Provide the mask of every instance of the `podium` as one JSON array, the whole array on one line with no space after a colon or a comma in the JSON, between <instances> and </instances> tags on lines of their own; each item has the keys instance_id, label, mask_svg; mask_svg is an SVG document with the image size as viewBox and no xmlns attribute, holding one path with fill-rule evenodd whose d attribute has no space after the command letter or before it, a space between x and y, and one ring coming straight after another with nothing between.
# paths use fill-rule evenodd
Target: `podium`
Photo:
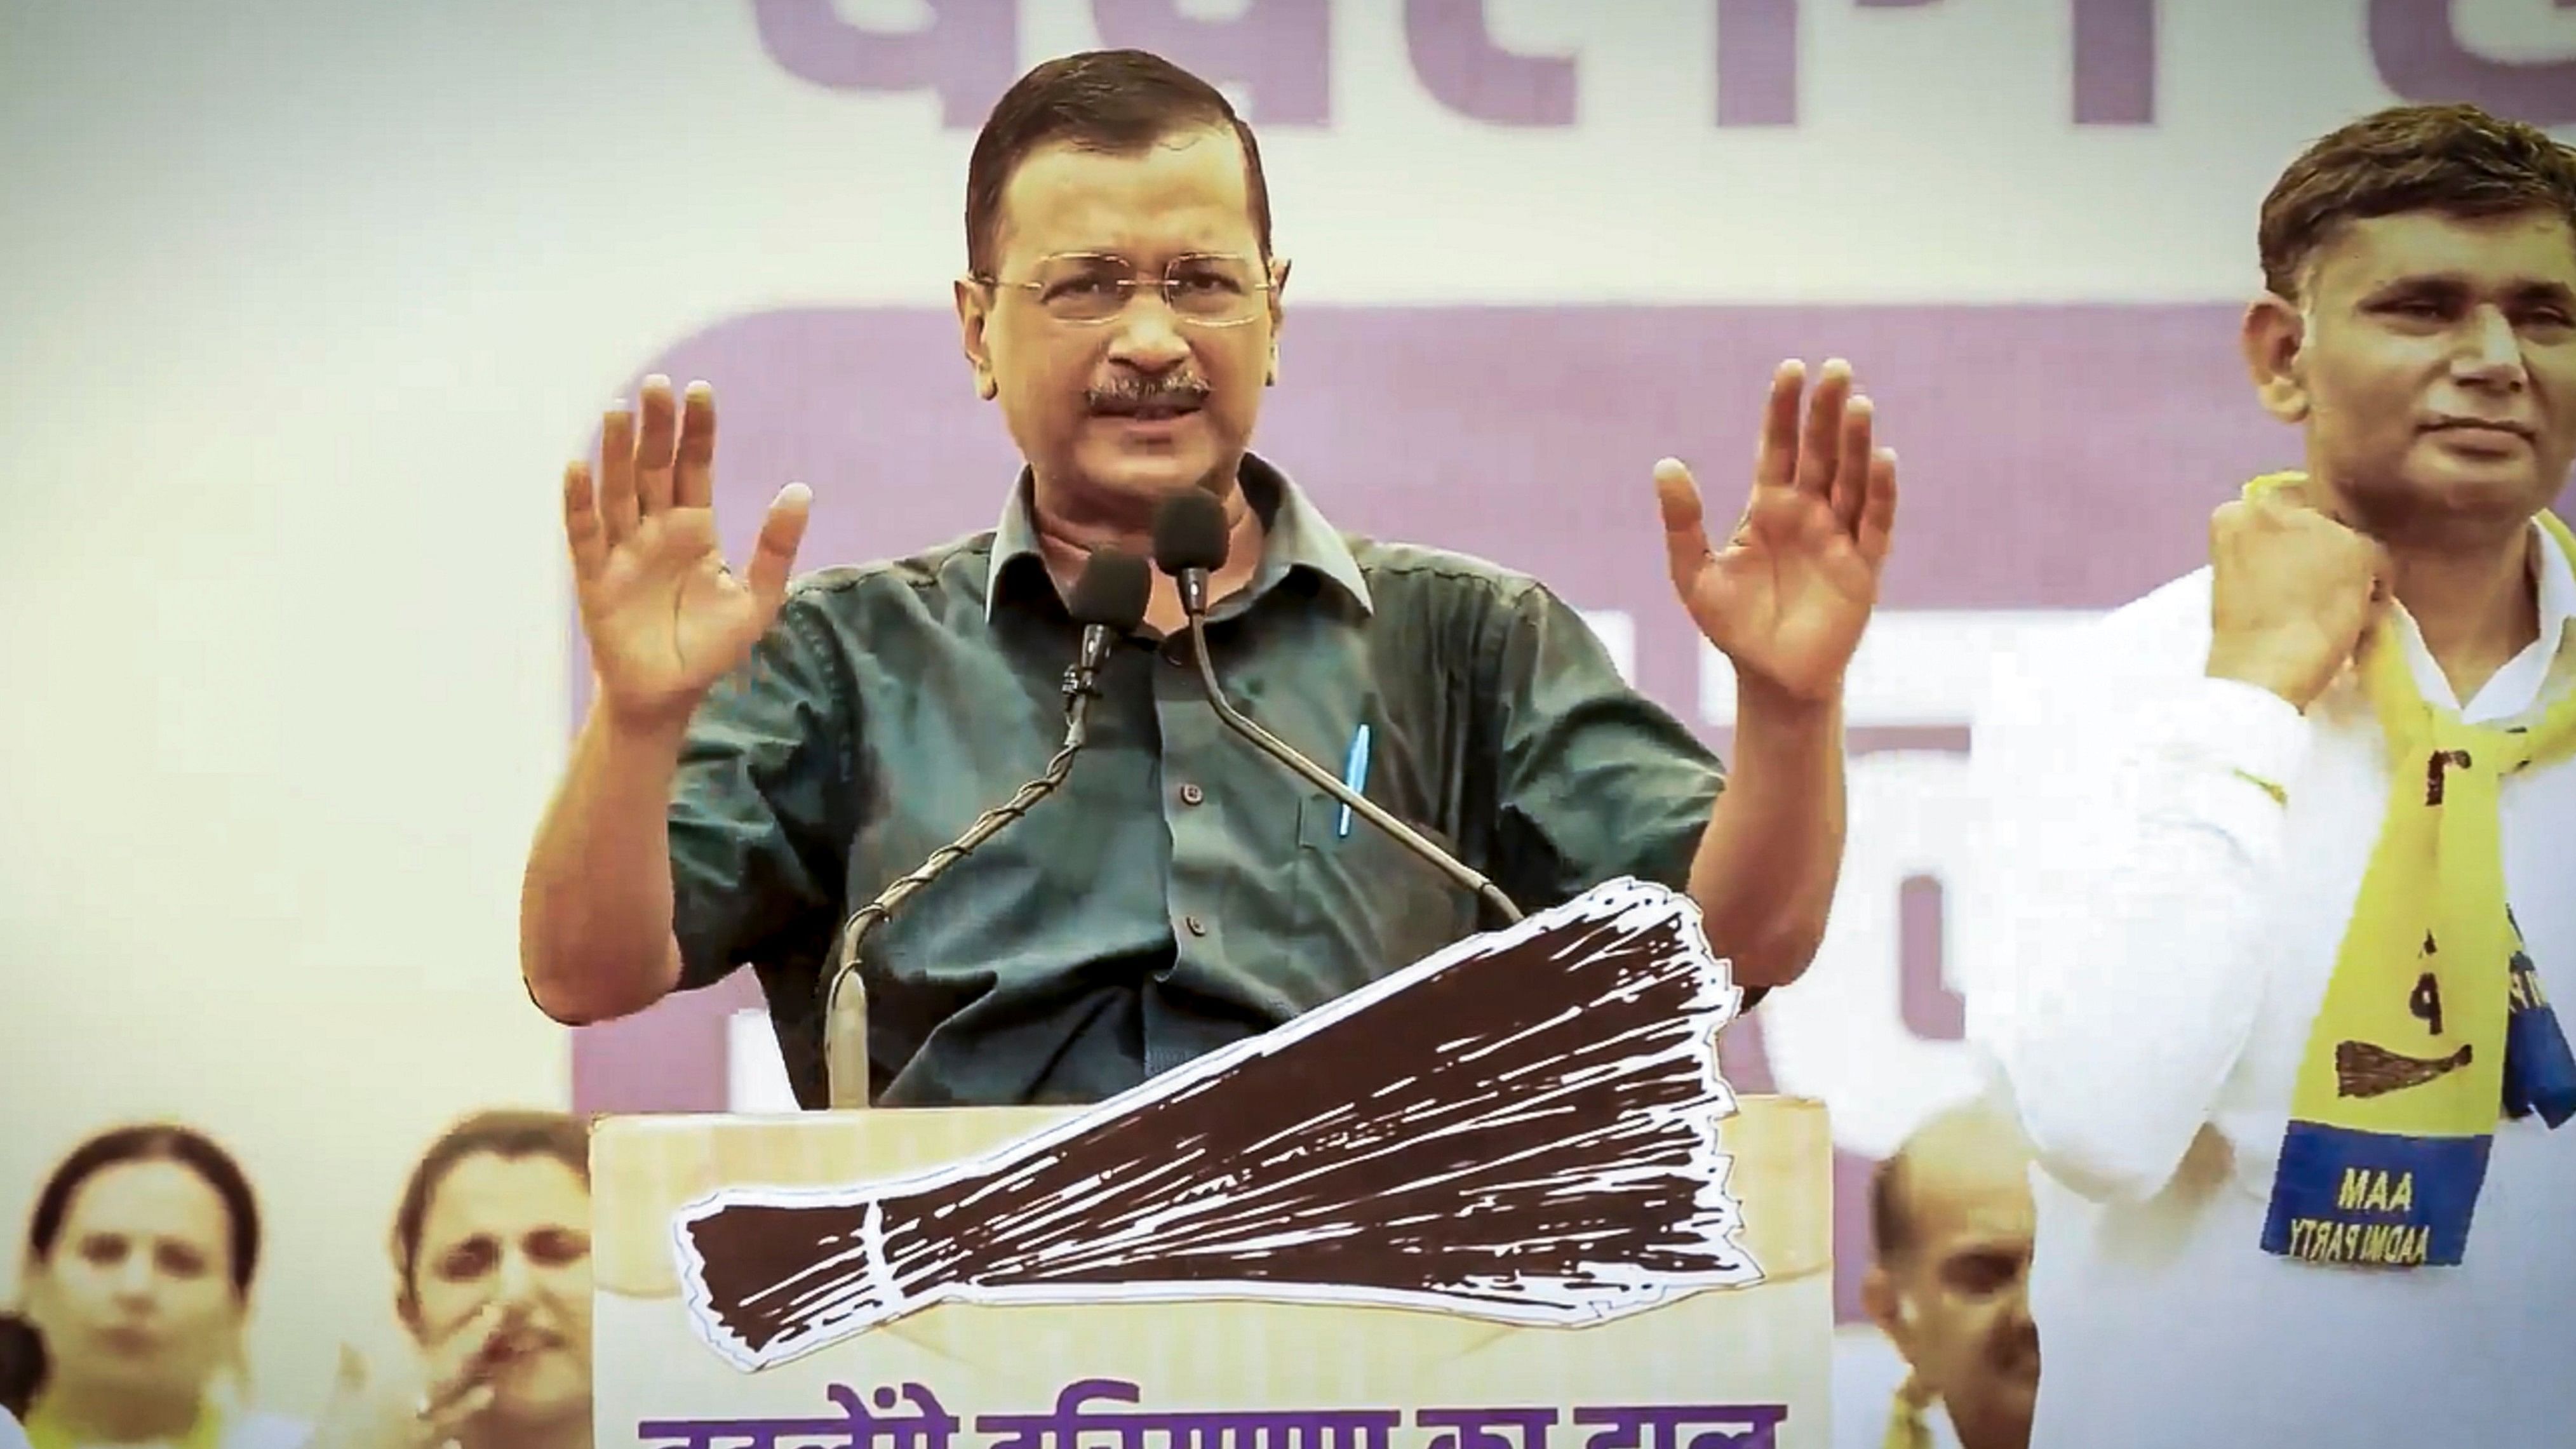
<instances>
[{"instance_id":1,"label":"podium","mask_svg":"<svg viewBox=\"0 0 2576 1449\"><path fill-rule=\"evenodd\" d=\"M1475 938L1291 1022L1094 1107L840 1111L791 1115L602 1118L592 1135L597 1442L691 1449L939 1449L972 1444L1024 1449L1825 1449L1832 1355L1831 1142L1821 1103L1731 1094L1716 1071L1715 1036L1741 1002L1684 897L1624 880L1497 934Z\"/></svg>"}]
</instances>

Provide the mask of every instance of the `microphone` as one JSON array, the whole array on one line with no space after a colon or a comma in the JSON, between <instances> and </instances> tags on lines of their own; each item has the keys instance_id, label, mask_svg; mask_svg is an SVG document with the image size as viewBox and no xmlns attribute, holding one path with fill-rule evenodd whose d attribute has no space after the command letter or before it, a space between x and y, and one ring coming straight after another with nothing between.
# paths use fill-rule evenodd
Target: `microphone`
<instances>
[{"instance_id":1,"label":"microphone","mask_svg":"<svg viewBox=\"0 0 2576 1449\"><path fill-rule=\"evenodd\" d=\"M908 899L1063 784L1078 753L1088 744L1087 715L1090 702L1098 697L1097 676L1116 640L1141 626L1151 594L1151 571L1143 558L1115 549L1100 549L1090 554L1067 602L1069 613L1083 628L1079 650L1063 677L1066 723L1062 746L1043 771L1004 803L980 816L956 841L933 853L917 870L893 882L847 920L840 934L835 968L826 985L825 1062L829 1106L836 1110L866 1107L869 1087L865 991L860 974L865 939Z\"/></svg>"},{"instance_id":2,"label":"microphone","mask_svg":"<svg viewBox=\"0 0 2576 1449\"><path fill-rule=\"evenodd\" d=\"M1497 885L1233 708L1216 677L1204 636L1210 574L1224 563L1230 546L1222 504L1212 494L1193 488L1166 498L1158 508L1153 527L1154 565L1176 580L1201 681L1220 720L1271 757L1322 790L1442 872L1511 923L1522 921L1523 913Z\"/></svg>"}]
</instances>

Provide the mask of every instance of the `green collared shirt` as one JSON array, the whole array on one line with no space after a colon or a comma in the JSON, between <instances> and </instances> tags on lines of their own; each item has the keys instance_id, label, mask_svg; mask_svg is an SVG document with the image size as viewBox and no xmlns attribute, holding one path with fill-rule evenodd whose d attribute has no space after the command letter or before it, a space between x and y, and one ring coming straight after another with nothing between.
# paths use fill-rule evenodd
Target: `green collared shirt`
<instances>
[{"instance_id":1,"label":"green collared shirt","mask_svg":"<svg viewBox=\"0 0 2576 1449\"><path fill-rule=\"evenodd\" d=\"M1272 1028L1496 922L1436 870L1229 731L1208 705L1185 637L1122 643L1103 668L1084 749L1064 786L918 893L870 938L866 958L872 1098L887 1106L1098 1101L1214 1049ZM1080 638L1037 551L1025 472L997 528L894 562L826 569L796 581L776 623L692 720L668 821L684 988L706 986L747 962L759 972L791 1082L805 1105L822 1105L821 990L841 921L1043 770L1064 737L1062 679ZM1525 911L1536 912L1622 874L1681 888L1724 779L1721 763L1671 714L1628 687L1579 615L1535 580L1462 555L1339 534L1280 472L1247 456L1240 478L1269 527L1255 581L1212 609L1205 631L1214 668L1238 707L1312 760L1343 773L1359 730L1369 730L1363 793L1493 879Z\"/></svg>"}]
</instances>

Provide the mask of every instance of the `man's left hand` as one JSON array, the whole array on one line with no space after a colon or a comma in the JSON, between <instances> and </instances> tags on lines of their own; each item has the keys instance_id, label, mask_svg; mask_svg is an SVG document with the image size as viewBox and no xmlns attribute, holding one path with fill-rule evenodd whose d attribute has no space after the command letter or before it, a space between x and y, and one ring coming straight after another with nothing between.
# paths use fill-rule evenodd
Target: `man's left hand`
<instances>
[{"instance_id":1,"label":"man's left hand","mask_svg":"<svg viewBox=\"0 0 2576 1449\"><path fill-rule=\"evenodd\" d=\"M1740 685L1755 686L1802 705L1834 700L1876 601L1897 503L1893 451L1873 448L1871 404L1853 391L1849 366L1835 360L1825 364L1801 429L1799 411L1805 368L1793 360L1775 371L1749 502L1723 549L1712 549L1697 487L1685 465L1667 458L1654 471L1674 587L1698 628L1734 665Z\"/></svg>"}]
</instances>

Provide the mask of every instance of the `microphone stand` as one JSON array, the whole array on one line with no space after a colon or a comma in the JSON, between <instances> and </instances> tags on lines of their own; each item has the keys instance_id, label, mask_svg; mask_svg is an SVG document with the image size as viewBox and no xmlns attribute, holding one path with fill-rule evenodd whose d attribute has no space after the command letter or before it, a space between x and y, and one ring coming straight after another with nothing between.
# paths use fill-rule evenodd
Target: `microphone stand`
<instances>
[{"instance_id":1,"label":"microphone stand","mask_svg":"<svg viewBox=\"0 0 2576 1449\"><path fill-rule=\"evenodd\" d=\"M1222 721L1264 751L1440 869L1451 880L1497 912L1508 923L1520 923L1524 914L1494 883L1294 749L1233 707L1216 677L1204 635L1208 572L1192 567L1180 574L1180 591L1197 668L1212 705Z\"/></svg>"},{"instance_id":2,"label":"microphone stand","mask_svg":"<svg viewBox=\"0 0 2576 1449\"><path fill-rule=\"evenodd\" d=\"M933 853L919 868L892 883L848 919L840 933L835 967L827 986L824 1037L828 1106L833 1110L861 1109L869 1104L865 989L860 975L866 938L908 899L1063 784L1079 751L1087 745L1087 712L1090 701L1098 696L1097 675L1116 636L1106 626L1086 626L1079 659L1064 671L1067 725L1062 744L1041 775L1020 788L1007 802L984 813L956 841Z\"/></svg>"}]
</instances>

